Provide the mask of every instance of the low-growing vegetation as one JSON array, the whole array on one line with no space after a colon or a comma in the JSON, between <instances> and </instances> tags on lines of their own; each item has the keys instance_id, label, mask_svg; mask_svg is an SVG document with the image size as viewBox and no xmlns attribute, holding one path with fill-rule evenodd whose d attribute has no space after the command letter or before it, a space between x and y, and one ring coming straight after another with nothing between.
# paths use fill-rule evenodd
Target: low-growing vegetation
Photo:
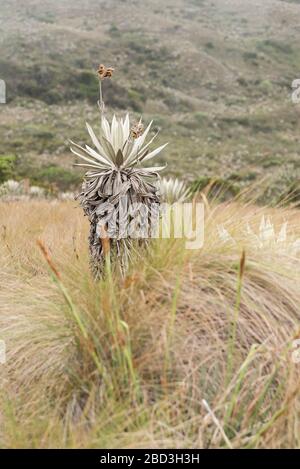
<instances>
[{"instance_id":1,"label":"low-growing vegetation","mask_svg":"<svg viewBox=\"0 0 300 469\"><path fill-rule=\"evenodd\" d=\"M181 240L154 241L149 255L134 262L123 280L115 273L95 284L89 271L87 242L88 224L74 202L13 202L0 205L1 257L0 328L7 341L7 363L1 366L0 447L81 447L108 448L151 447L155 448L230 447L238 448L299 447L299 367L293 358L293 342L299 335L299 255L286 249L300 236L299 213L292 209L266 209L229 202L222 204L206 203L206 229L204 247L197 251L186 251ZM262 214L271 218L277 238L283 223L288 220L287 239L279 244L271 235L261 248L254 237L247 234L246 225L250 225L253 233L258 233ZM223 225L235 242L224 240L217 229Z\"/></svg>"},{"instance_id":2,"label":"low-growing vegetation","mask_svg":"<svg viewBox=\"0 0 300 469\"><path fill-rule=\"evenodd\" d=\"M119 2L69 1L53 4L32 0L14 5L15 15L7 14L9 1L3 7L4 21L1 36L1 80L7 81L7 103L0 109L0 448L216 448L243 449L300 447L299 409L300 323L300 219L299 108L290 100L291 82L297 77L300 54L290 37L297 37L300 12L291 1L268 0L258 9L242 0L215 3L204 0L155 0L141 4L133 0ZM200 238L204 227L204 241L191 250L187 242L186 214ZM115 69L102 64L93 72L95 58L114 64L118 80L110 80ZM169 236L165 229L165 213L171 226ZM190 211L182 213L182 203L188 202ZM204 220L195 219L203 209ZM183 238L177 236L183 224ZM85 121L90 141L82 125ZM102 85L105 80L105 105Z\"/></svg>"}]
</instances>

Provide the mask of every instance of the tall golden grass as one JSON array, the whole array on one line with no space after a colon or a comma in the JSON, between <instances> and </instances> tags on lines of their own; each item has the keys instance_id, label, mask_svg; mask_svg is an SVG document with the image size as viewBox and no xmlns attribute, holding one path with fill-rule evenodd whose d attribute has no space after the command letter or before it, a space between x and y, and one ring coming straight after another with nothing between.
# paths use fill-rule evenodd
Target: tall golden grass
<instances>
[{"instance_id":1,"label":"tall golden grass","mask_svg":"<svg viewBox=\"0 0 300 469\"><path fill-rule=\"evenodd\" d=\"M270 215L277 230L284 221L289 221L289 236L293 239L300 235L299 211L284 208L270 209L230 202L220 205L206 203L205 244L199 251L186 251L182 240L153 240L149 254L137 258L124 280L108 268L106 279L96 284L89 273L87 245L88 224L73 202L4 202L0 206L0 338L6 342L7 362L0 366L0 447L96 447L107 448L122 447L183 448L200 447L259 448L300 447L299 410L300 365L292 362L292 341L299 336L300 305L300 258L272 244L260 248L243 230L248 221L257 232L262 213ZM225 225L237 242L220 243L217 225Z\"/></svg>"}]
</instances>

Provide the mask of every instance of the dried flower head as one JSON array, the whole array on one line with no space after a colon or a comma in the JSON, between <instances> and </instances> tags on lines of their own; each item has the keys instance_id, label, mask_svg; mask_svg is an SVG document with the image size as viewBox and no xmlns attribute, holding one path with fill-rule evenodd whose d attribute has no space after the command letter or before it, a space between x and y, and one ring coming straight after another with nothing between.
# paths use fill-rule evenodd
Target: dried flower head
<instances>
[{"instance_id":1,"label":"dried flower head","mask_svg":"<svg viewBox=\"0 0 300 469\"><path fill-rule=\"evenodd\" d=\"M144 129L144 127L141 121L138 121L140 122L134 124L131 129L131 136L135 139L139 138L143 133Z\"/></svg>"},{"instance_id":2,"label":"dried flower head","mask_svg":"<svg viewBox=\"0 0 300 469\"><path fill-rule=\"evenodd\" d=\"M102 64L100 64L98 69L97 72L99 76L100 80L102 80L106 78L111 78L114 71L114 68L110 67L106 67Z\"/></svg>"},{"instance_id":3,"label":"dried flower head","mask_svg":"<svg viewBox=\"0 0 300 469\"><path fill-rule=\"evenodd\" d=\"M246 259L246 254L244 249L243 248L242 254L240 260L239 277L241 279L243 278L245 269Z\"/></svg>"}]
</instances>

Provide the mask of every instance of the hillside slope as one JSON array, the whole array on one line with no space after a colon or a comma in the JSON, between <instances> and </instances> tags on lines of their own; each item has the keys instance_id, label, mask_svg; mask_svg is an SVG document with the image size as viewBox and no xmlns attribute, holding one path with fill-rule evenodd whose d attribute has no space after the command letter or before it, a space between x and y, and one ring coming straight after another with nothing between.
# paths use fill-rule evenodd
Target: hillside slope
<instances>
[{"instance_id":1,"label":"hillside slope","mask_svg":"<svg viewBox=\"0 0 300 469\"><path fill-rule=\"evenodd\" d=\"M1 37L0 77L7 82L8 104L0 108L1 142L0 155L15 154L19 157L17 169L19 176L32 176L32 167L41 166L47 168L36 173L36 180L55 182L53 165L66 167L57 183L65 185L76 183L77 179L71 172L67 138L86 139L83 126L86 119L96 123L98 117L95 105L98 93L94 70L101 61L116 68L113 81L105 85L105 98L111 112L129 109L138 116L141 112L147 119L154 118L165 140L171 141L166 157L170 173L181 175L190 180L203 176L219 176L238 186L266 175L272 176L274 189L269 196L276 196L299 178L299 106L291 103L291 83L299 74L300 5L298 1L264 0L249 2L241 0L175 0L140 2L133 0L67 0L60 2L34 0L24 1L10 0L2 6L0 15Z\"/></svg>"}]
</instances>

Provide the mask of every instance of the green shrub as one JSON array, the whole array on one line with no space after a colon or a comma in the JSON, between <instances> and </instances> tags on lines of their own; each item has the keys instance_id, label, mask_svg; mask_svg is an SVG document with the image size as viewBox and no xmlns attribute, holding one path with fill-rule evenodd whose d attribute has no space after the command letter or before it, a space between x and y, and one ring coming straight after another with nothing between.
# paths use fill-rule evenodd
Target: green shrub
<instances>
[{"instance_id":1,"label":"green shrub","mask_svg":"<svg viewBox=\"0 0 300 469\"><path fill-rule=\"evenodd\" d=\"M143 108L143 104L145 101L145 96L141 94L135 90L129 89L128 92L128 98L130 103L130 107L131 107L133 111L140 112L141 112Z\"/></svg>"},{"instance_id":2,"label":"green shrub","mask_svg":"<svg viewBox=\"0 0 300 469\"><path fill-rule=\"evenodd\" d=\"M121 33L118 27L114 24L113 23L110 27L109 32L112 36L116 37L120 37L121 35Z\"/></svg>"},{"instance_id":3,"label":"green shrub","mask_svg":"<svg viewBox=\"0 0 300 469\"><path fill-rule=\"evenodd\" d=\"M195 121L201 124L202 124L208 121L209 120L209 116L208 114L204 112L199 111L195 113L194 116Z\"/></svg>"},{"instance_id":4,"label":"green shrub","mask_svg":"<svg viewBox=\"0 0 300 469\"><path fill-rule=\"evenodd\" d=\"M267 39L267 40L262 41L257 44L257 48L264 51L264 52L273 51L282 54L291 54L293 53L293 49L289 43L271 39Z\"/></svg>"},{"instance_id":5,"label":"green shrub","mask_svg":"<svg viewBox=\"0 0 300 469\"><path fill-rule=\"evenodd\" d=\"M240 192L240 188L236 185L229 181L219 178L212 178L204 176L196 180L191 184L191 191L194 195L198 192L202 191L206 188L209 188L209 193L211 197L217 197L220 201L224 200L228 200L233 198Z\"/></svg>"},{"instance_id":6,"label":"green shrub","mask_svg":"<svg viewBox=\"0 0 300 469\"><path fill-rule=\"evenodd\" d=\"M16 157L13 155L0 155L0 183L2 183L13 176L13 172L15 164Z\"/></svg>"},{"instance_id":7,"label":"green shrub","mask_svg":"<svg viewBox=\"0 0 300 469\"><path fill-rule=\"evenodd\" d=\"M249 51L247 51L243 53L243 56L244 60L255 60L259 57L258 56L256 52Z\"/></svg>"},{"instance_id":8,"label":"green shrub","mask_svg":"<svg viewBox=\"0 0 300 469\"><path fill-rule=\"evenodd\" d=\"M31 178L32 182L46 187L50 186L54 184L61 190L66 190L73 186L79 184L81 180L80 174L74 172L58 166L54 165L49 165L51 166L44 167L37 171L36 172L33 178Z\"/></svg>"},{"instance_id":9,"label":"green shrub","mask_svg":"<svg viewBox=\"0 0 300 469\"><path fill-rule=\"evenodd\" d=\"M282 193L279 198L279 202L281 202L285 201L286 203L293 204L299 208L300 206L300 179L293 181L290 185L287 190Z\"/></svg>"},{"instance_id":10,"label":"green shrub","mask_svg":"<svg viewBox=\"0 0 300 469\"><path fill-rule=\"evenodd\" d=\"M261 81L259 85L259 89L264 93L268 93L267 94L271 93L273 89L273 85L271 81L266 79L266 80Z\"/></svg>"}]
</instances>

